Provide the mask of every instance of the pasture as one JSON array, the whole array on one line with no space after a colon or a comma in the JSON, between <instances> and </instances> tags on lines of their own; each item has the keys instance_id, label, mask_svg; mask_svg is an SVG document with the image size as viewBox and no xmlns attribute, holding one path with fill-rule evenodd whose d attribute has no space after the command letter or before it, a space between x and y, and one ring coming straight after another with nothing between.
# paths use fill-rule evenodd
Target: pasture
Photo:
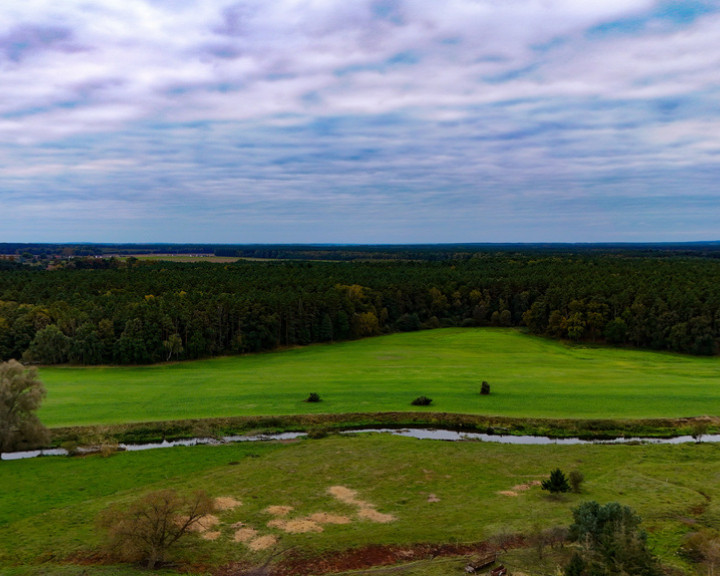
<instances>
[{"instance_id":1,"label":"pasture","mask_svg":"<svg viewBox=\"0 0 720 576\"><path fill-rule=\"evenodd\" d=\"M536 418L668 418L720 414L720 359L655 352L568 344L528 335L515 329L447 329L388 335L356 341L312 346L262 354L138 367L43 367L39 372L49 394L38 415L50 427L235 416L404 411L418 410L409 403L421 394L434 399L428 411ZM490 382L492 392L487 397L479 394L482 380ZM319 393L322 403L303 402L311 392Z\"/></svg>"},{"instance_id":2,"label":"pasture","mask_svg":"<svg viewBox=\"0 0 720 576\"><path fill-rule=\"evenodd\" d=\"M148 491L170 488L188 492L200 488L225 503L208 527L173 556L204 574L236 562L258 563L273 549L293 548L289 559L307 568L315 562L333 562L341 572L343 551L381 545L410 550L419 544L466 544L484 541L499 533L522 533L571 523L571 509L584 500L617 501L632 506L642 515L653 549L667 563L682 567L683 559L676 554L685 534L701 525L714 525L720 514L720 446L709 444L670 446L512 446L471 442L451 443L376 435L359 435L281 443L202 446L79 458L53 457L1 463L0 474L3 496L0 502L0 566L11 574L79 574L68 567L82 565L85 574L111 575L101 555L102 533L95 528L96 515L110 504L130 502ZM537 485L554 468L582 471L586 479L581 493L551 498ZM135 574L131 569L116 574Z\"/></svg>"}]
</instances>

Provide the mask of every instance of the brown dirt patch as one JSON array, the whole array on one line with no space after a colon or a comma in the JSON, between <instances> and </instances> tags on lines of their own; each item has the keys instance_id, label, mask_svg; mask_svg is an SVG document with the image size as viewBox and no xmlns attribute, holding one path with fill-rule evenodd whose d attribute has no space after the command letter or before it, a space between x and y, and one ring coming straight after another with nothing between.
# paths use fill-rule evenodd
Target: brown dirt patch
<instances>
[{"instance_id":1,"label":"brown dirt patch","mask_svg":"<svg viewBox=\"0 0 720 576\"><path fill-rule=\"evenodd\" d=\"M201 535L203 539L212 541L216 540L221 536L221 532L219 531L208 531L210 532L205 532Z\"/></svg>"},{"instance_id":2,"label":"brown dirt patch","mask_svg":"<svg viewBox=\"0 0 720 576\"><path fill-rule=\"evenodd\" d=\"M237 507L242 505L242 502L232 497L217 497L214 501L215 508L219 511L231 510Z\"/></svg>"},{"instance_id":3,"label":"brown dirt patch","mask_svg":"<svg viewBox=\"0 0 720 576\"><path fill-rule=\"evenodd\" d=\"M431 494L428 495L427 502L429 503L433 503L440 502L440 500L436 495L431 493Z\"/></svg>"},{"instance_id":4,"label":"brown dirt patch","mask_svg":"<svg viewBox=\"0 0 720 576\"><path fill-rule=\"evenodd\" d=\"M358 518L364 519L379 523L388 523L394 521L395 517L389 514L380 513L372 507L361 507L358 512Z\"/></svg>"},{"instance_id":5,"label":"brown dirt patch","mask_svg":"<svg viewBox=\"0 0 720 576\"><path fill-rule=\"evenodd\" d=\"M286 516L295 509L291 506L274 505L266 508L265 512L274 516Z\"/></svg>"},{"instance_id":6,"label":"brown dirt patch","mask_svg":"<svg viewBox=\"0 0 720 576\"><path fill-rule=\"evenodd\" d=\"M492 552L493 546L487 543L472 544L420 545L408 547L379 546L375 545L352 549L315 558L308 558L299 553L289 553L284 561L276 567L274 573L280 576L301 576L327 574L357 570L366 570L372 568L410 562L416 560L426 559L444 556L486 555ZM523 545L522 539L518 539L508 546L513 547Z\"/></svg>"},{"instance_id":7,"label":"brown dirt patch","mask_svg":"<svg viewBox=\"0 0 720 576\"><path fill-rule=\"evenodd\" d=\"M257 537L257 530L247 527L237 529L234 534L233 539L236 542L248 543Z\"/></svg>"},{"instance_id":8,"label":"brown dirt patch","mask_svg":"<svg viewBox=\"0 0 720 576\"><path fill-rule=\"evenodd\" d=\"M314 532L322 532L323 528L318 523L308 519L300 519L286 520L278 518L268 522L266 526L280 529L288 533L296 534Z\"/></svg>"},{"instance_id":9,"label":"brown dirt patch","mask_svg":"<svg viewBox=\"0 0 720 576\"><path fill-rule=\"evenodd\" d=\"M277 542L277 538L272 535L267 535L256 538L247 544L249 548L254 551L258 551L265 550L274 546Z\"/></svg>"},{"instance_id":10,"label":"brown dirt patch","mask_svg":"<svg viewBox=\"0 0 720 576\"><path fill-rule=\"evenodd\" d=\"M351 523L351 519L346 516L338 515L331 514L323 512L319 512L309 516L308 519L319 524L339 524L337 525L347 524Z\"/></svg>"},{"instance_id":11,"label":"brown dirt patch","mask_svg":"<svg viewBox=\"0 0 720 576\"><path fill-rule=\"evenodd\" d=\"M497 494L512 497L517 497L518 495L518 493L514 491L508 490L504 491L498 491Z\"/></svg>"}]
</instances>

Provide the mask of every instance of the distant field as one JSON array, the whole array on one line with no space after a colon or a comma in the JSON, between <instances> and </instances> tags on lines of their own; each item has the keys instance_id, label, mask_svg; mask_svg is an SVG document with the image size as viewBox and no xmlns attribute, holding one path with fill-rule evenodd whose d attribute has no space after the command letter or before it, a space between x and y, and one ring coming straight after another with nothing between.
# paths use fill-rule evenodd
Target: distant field
<instances>
[{"instance_id":1,"label":"distant field","mask_svg":"<svg viewBox=\"0 0 720 576\"><path fill-rule=\"evenodd\" d=\"M720 414L720 360L643 351L569 346L509 329L446 329L393 335L329 345L317 345L280 352L144 367L49 367L39 370L49 392L39 416L49 426L82 425L244 415L401 411L418 410L409 403L420 394L433 398L432 411L528 417L571 418L623 418L676 417ZM491 384L490 396L479 396L480 384L485 379ZM310 404L303 401L312 392L319 393L324 402Z\"/></svg>"},{"instance_id":2,"label":"distant field","mask_svg":"<svg viewBox=\"0 0 720 576\"><path fill-rule=\"evenodd\" d=\"M139 255L132 255L139 260L149 260L179 262L201 262L224 263L230 263L238 261L238 257L207 256L179 255L167 254L166 255L160 254L137 254ZM124 260L130 256L121 258Z\"/></svg>"}]
</instances>

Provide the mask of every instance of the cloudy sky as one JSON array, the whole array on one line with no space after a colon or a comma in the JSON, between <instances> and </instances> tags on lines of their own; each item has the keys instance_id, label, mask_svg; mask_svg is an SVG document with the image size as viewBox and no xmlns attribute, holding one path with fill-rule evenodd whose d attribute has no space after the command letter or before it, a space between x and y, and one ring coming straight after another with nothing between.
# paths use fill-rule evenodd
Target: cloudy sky
<instances>
[{"instance_id":1,"label":"cloudy sky","mask_svg":"<svg viewBox=\"0 0 720 576\"><path fill-rule=\"evenodd\" d=\"M422 242L673 241L720 239L720 0L1 0L0 27L0 241L404 243Z\"/></svg>"}]
</instances>

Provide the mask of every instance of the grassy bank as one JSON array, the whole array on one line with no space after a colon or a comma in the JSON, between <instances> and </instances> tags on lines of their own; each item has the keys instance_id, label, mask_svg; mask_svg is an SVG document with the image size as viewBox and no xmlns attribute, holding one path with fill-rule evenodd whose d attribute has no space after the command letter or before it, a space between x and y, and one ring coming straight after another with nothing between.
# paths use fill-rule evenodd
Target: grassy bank
<instances>
[{"instance_id":1,"label":"grassy bank","mask_svg":"<svg viewBox=\"0 0 720 576\"><path fill-rule=\"evenodd\" d=\"M447 329L393 335L330 345L319 345L273 353L142 367L47 367L39 370L49 394L39 416L51 427L263 415L337 414L412 411L411 400L423 394L433 399L433 412L478 414L519 418L628 419L685 417L720 413L720 359L599 347L571 346L506 329ZM324 401L314 404L304 402L310 392L317 392ZM490 382L491 394L483 397L479 393L482 380Z\"/></svg>"},{"instance_id":2,"label":"grassy bank","mask_svg":"<svg viewBox=\"0 0 720 576\"><path fill-rule=\"evenodd\" d=\"M243 505L218 513L217 540L198 539L177 552L176 559L202 569L207 574L231 563L260 561L268 551L252 552L247 544L233 540L238 522L257 531L257 536L273 536L281 548L292 548L292 559L328 561L344 550L375 546L412 546L420 543L453 544L479 542L500 532L527 533L535 528L569 524L571 509L584 500L617 501L634 507L644 519L653 549L669 564L683 565L677 553L685 534L701 525L714 525L720 517L720 485L713 480L720 477L720 446L707 444L672 446L510 446L480 443L449 443L382 436L363 435L296 442L185 448L78 458L55 457L0 463L0 485L4 486L0 507L0 567L19 573L51 574L54 565L104 562L98 551L102 539L93 522L100 511L114 502L128 502L149 491L169 487L184 491L202 488L215 497L234 497ZM552 500L534 484L556 467L581 470L586 479L583 493ZM347 523L320 523L307 532L288 533L267 509L272 506L290 506L286 520L306 521L314 514L324 513L346 518ZM333 496L331 486L356 491L356 499L368 503L378 515L362 515L359 507Z\"/></svg>"},{"instance_id":3,"label":"grassy bank","mask_svg":"<svg viewBox=\"0 0 720 576\"><path fill-rule=\"evenodd\" d=\"M218 438L235 435L269 434L291 431L307 432L311 437L318 437L334 431L374 428L422 428L445 429L494 435L526 435L595 440L618 438L642 438L647 437L664 438L695 434L700 430L710 434L720 429L720 418L654 419L622 420L537 419L426 412L384 412L380 413L329 414L274 416L255 416L167 421L53 428L51 434L53 446L94 446L113 443L140 444L192 438Z\"/></svg>"}]
</instances>

